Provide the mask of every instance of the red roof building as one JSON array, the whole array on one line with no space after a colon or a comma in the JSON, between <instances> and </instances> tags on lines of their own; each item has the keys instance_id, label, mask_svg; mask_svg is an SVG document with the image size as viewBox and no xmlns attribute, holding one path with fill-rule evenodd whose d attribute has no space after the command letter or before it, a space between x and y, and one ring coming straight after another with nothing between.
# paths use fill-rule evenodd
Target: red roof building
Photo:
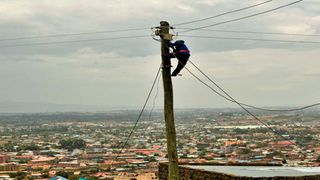
<instances>
[{"instance_id":1,"label":"red roof building","mask_svg":"<svg viewBox=\"0 0 320 180\"><path fill-rule=\"evenodd\" d=\"M280 141L276 142L270 142L269 144L273 146L280 147L284 147L292 145L296 145L296 142L292 141Z\"/></svg>"},{"instance_id":2,"label":"red roof building","mask_svg":"<svg viewBox=\"0 0 320 180\"><path fill-rule=\"evenodd\" d=\"M6 163L7 159L8 161L8 156L4 155L0 155L0 164L2 164Z\"/></svg>"}]
</instances>

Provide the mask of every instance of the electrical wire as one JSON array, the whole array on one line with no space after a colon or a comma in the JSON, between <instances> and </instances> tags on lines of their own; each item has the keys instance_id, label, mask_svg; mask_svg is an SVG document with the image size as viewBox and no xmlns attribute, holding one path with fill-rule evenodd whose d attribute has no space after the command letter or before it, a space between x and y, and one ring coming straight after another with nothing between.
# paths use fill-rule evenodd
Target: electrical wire
<instances>
[{"instance_id":1,"label":"electrical wire","mask_svg":"<svg viewBox=\"0 0 320 180\"><path fill-rule=\"evenodd\" d=\"M222 92L227 96L228 96L229 99L233 102L237 104L245 111L256 120L260 122L262 124L274 134L279 136L280 137L284 140L288 141L291 145L296 145L296 143L295 143L289 139L288 139L284 137L278 132L275 130L270 126L268 124L261 120L247 109L240 103L234 99L234 98L221 88ZM194 74L186 67L184 67L185 69L195 77L196 77L195 74ZM184 66L179 60L174 53L173 54L178 61L178 63L180 63ZM167 44L165 44L167 48L169 48L170 49ZM196 78L199 79L201 78ZM203 82L202 80L201 82ZM190 60L189 61L190 63Z\"/></svg>"},{"instance_id":2,"label":"electrical wire","mask_svg":"<svg viewBox=\"0 0 320 180\"><path fill-rule=\"evenodd\" d=\"M274 0L270 0L266 1L252 5L238 9L226 12L212 16L206 18L190 21L185 22L181 23L175 24L172 26L177 26L189 24L203 21L219 17L225 15L241 11L249 9L262 5L272 2Z\"/></svg>"},{"instance_id":3,"label":"electrical wire","mask_svg":"<svg viewBox=\"0 0 320 180\"><path fill-rule=\"evenodd\" d=\"M229 20L220 22L214 24L198 27L183 31L178 32L181 33L183 33L192 31L202 29L209 27L217 26L219 25L226 24L232 22L239 21L245 19L246 19L260 15L264 14L284 8L295 4L303 1L304 0L300 0L296 1L274 8L268 10L253 14L246 16L244 16L242 17Z\"/></svg>"},{"instance_id":4,"label":"electrical wire","mask_svg":"<svg viewBox=\"0 0 320 180\"><path fill-rule=\"evenodd\" d=\"M0 39L0 41L13 41L18 40L35 39L45 38L56 37L62 37L73 36L88 35L97 34L114 33L123 32L132 31L136 31L150 29L148 28L128 28L130 29L126 29L110 30L100 31L86 32L74 33L56 34L47 35L33 36L20 37L14 38L8 38Z\"/></svg>"},{"instance_id":5,"label":"electrical wire","mask_svg":"<svg viewBox=\"0 0 320 180\"><path fill-rule=\"evenodd\" d=\"M148 120L150 121L151 120L151 116L155 107L156 100L158 96L159 88L159 84L161 76L158 76L157 84L156 88L156 92L155 97L154 97L152 106L151 111L150 111Z\"/></svg>"},{"instance_id":6,"label":"electrical wire","mask_svg":"<svg viewBox=\"0 0 320 180\"><path fill-rule=\"evenodd\" d=\"M303 110L320 105L320 103L316 103L302 107L298 108L286 109L272 109L262 108L247 104L246 103L238 102L240 104L244 106L258 110L274 112L288 112L299 111ZM192 65L204 76L212 83L221 91L225 94L227 94L227 92L211 78L205 73L197 66L190 60L189 61L191 65ZM212 90L217 94L227 100L236 103L232 99L225 96L217 91L209 85L196 76L195 74L190 71L189 72L190 74L199 80L199 81Z\"/></svg>"},{"instance_id":7,"label":"electrical wire","mask_svg":"<svg viewBox=\"0 0 320 180\"><path fill-rule=\"evenodd\" d=\"M240 102L237 102L240 104L247 107L258 110L273 112L288 112L299 111L307 109L318 106L320 105L320 103L316 103L301 107L297 108L287 109L270 109L258 107L248 104ZM216 90L208 84L202 80L193 73L187 68L185 67L187 71L199 81L203 84L209 88L214 92L223 98L231 102L236 103L236 102L222 94ZM219 89L226 94L226 93L221 86L220 86L207 75L197 66L189 59L188 61L203 75L212 83ZM166 46L169 48L167 45Z\"/></svg>"},{"instance_id":8,"label":"electrical wire","mask_svg":"<svg viewBox=\"0 0 320 180\"><path fill-rule=\"evenodd\" d=\"M179 35L182 37L200 38L218 39L227 40L238 40L242 41L245 40L256 41L271 42L288 43L295 43L312 44L319 44L320 42L320 41L309 41L299 40L285 40L271 39L255 38L251 38L233 37L229 37L211 36L207 36L189 35Z\"/></svg>"},{"instance_id":9,"label":"electrical wire","mask_svg":"<svg viewBox=\"0 0 320 180\"><path fill-rule=\"evenodd\" d=\"M127 145L137 126L139 121L140 121L141 118L143 113L150 98L152 92L156 83L161 70L161 66L160 66L157 73L150 90L148 94L144 104L134 125L125 141L121 147L120 151L117 155L112 161L111 166L111 168L114 162L114 160L117 160L119 156Z\"/></svg>"},{"instance_id":10,"label":"electrical wire","mask_svg":"<svg viewBox=\"0 0 320 180\"><path fill-rule=\"evenodd\" d=\"M289 138L288 139L283 136L282 135L282 134L274 129L266 123L260 119L255 115L248 110L248 109L244 107L244 105L237 101L229 94L223 89L219 86L218 86L220 89L226 96L222 95L221 93L217 93L217 91L215 90L210 86L204 82L193 73L186 67L185 68L188 72L199 80L211 89L218 94L235 103L238 105L251 116L256 120L266 127L268 129L274 134L278 136L282 139L290 143L290 145L295 145L299 143L297 142L298 141L294 142ZM212 79L207 76L215 85L217 85ZM178 63L181 63L177 57L176 57L174 53L173 55L178 59ZM204 74L203 71L200 70L200 68L196 68L199 70ZM195 64L191 62L194 66ZM167 48L170 48L167 46L166 44ZM190 63L190 60L189 61Z\"/></svg>"},{"instance_id":11,"label":"electrical wire","mask_svg":"<svg viewBox=\"0 0 320 180\"><path fill-rule=\"evenodd\" d=\"M301 107L297 108L287 109L270 109L258 107L248 104L240 102L239 102L241 105L258 110L273 112L288 112L299 111L307 109L318 106L320 105L320 103L316 103ZM195 74L188 70L190 74L196 78L202 83L213 91L220 96L225 99L229 101L234 102L233 100L229 98L217 91L209 85L196 76ZM207 75L197 66L190 60L189 59L190 64L191 64L202 74L219 89L222 91L225 91L215 82ZM278 43L278 41L283 42L296 42L294 43L301 42L302 41L284 41L276 40ZM199 37L199 36L194 36L182 35L185 37ZM254 39L249 39L245 38L244 40L252 40ZM208 37L211 38L216 38L214 37ZM316 43L320 43L320 42L313 42ZM236 39L239 40L239 38ZM263 40L268 40L266 39L265 39ZM207 36L206 38L208 38ZM219 38L221 38L220 36ZM257 40L256 38L255 40ZM269 41L271 41L270 39ZM241 39L242 40L242 37Z\"/></svg>"},{"instance_id":12,"label":"electrical wire","mask_svg":"<svg viewBox=\"0 0 320 180\"><path fill-rule=\"evenodd\" d=\"M0 45L0 48L7 48L16 47L20 47L29 46L27 47L34 46L50 45L57 44L61 44L78 43L87 42L102 41L115 40L126 39L130 39L139 38L150 37L147 35L136 35L134 36L127 36L117 37L105 38L87 39L76 40L64 41L47 42L31 43L20 44L4 45Z\"/></svg>"},{"instance_id":13,"label":"electrical wire","mask_svg":"<svg viewBox=\"0 0 320 180\"><path fill-rule=\"evenodd\" d=\"M267 35L277 35L294 36L300 36L315 37L319 37L320 35L320 34L307 34L291 33L286 33L270 32L253 31L244 31L232 30L228 30L212 29L199 29L200 31L215 32L231 33L248 34L255 34L262 35L260 34ZM175 28L178 29L186 30L190 30L193 28Z\"/></svg>"},{"instance_id":14,"label":"electrical wire","mask_svg":"<svg viewBox=\"0 0 320 180\"><path fill-rule=\"evenodd\" d=\"M156 87L156 91L155 95L153 99L152 107L149 114L148 118L148 122L149 122L151 121L151 117L155 107L157 96L158 98L159 88L159 84L161 76L158 76L157 84ZM146 128L147 130L150 126L149 124L148 127Z\"/></svg>"},{"instance_id":15,"label":"electrical wire","mask_svg":"<svg viewBox=\"0 0 320 180\"><path fill-rule=\"evenodd\" d=\"M232 102L236 103L238 105L246 112L256 120L266 127L268 129L274 134L278 136L282 139L289 142L291 145L295 145L298 144L294 142L289 139L286 138L282 136L282 134L278 132L266 123L260 119L246 108L240 103L237 101L230 95L225 91L223 89L223 91L226 95L227 96L232 100ZM191 75L195 77L199 80L201 78L199 78L186 67L185 68ZM202 81L201 81L202 83L204 82Z\"/></svg>"},{"instance_id":16,"label":"electrical wire","mask_svg":"<svg viewBox=\"0 0 320 180\"><path fill-rule=\"evenodd\" d=\"M311 107L315 107L320 105L320 103L316 103L301 107L297 108L287 109L270 109L258 107L248 104L240 102L237 102L240 104L247 107L254 109L263 111L276 112L290 112L299 111L311 108ZM236 103L236 102L222 94L216 90L208 84L202 80L193 73L186 68L187 71L199 81L209 88L218 95L227 100L231 102ZM188 61L203 75L212 83L219 89L226 94L226 93L221 86L220 86L207 75L197 66L189 59ZM169 48L167 45L166 46Z\"/></svg>"},{"instance_id":17,"label":"electrical wire","mask_svg":"<svg viewBox=\"0 0 320 180\"><path fill-rule=\"evenodd\" d=\"M291 144L285 146L294 145L298 145L302 146L302 144L298 143L296 139L295 142L292 141L290 137L289 138L285 138L282 134L274 129L265 122L264 121L260 119L246 108L241 103L237 101L229 94L223 89L219 86L218 86L220 89L226 96L225 96L220 93L217 94L221 95L227 99L228 99L235 103L239 106L246 112L251 116L257 121L259 122L272 132L273 134L278 136L282 139L290 143ZM186 67L185 68L186 70L195 77L215 92L218 92L212 88L212 87L205 83L193 73ZM207 76L205 77L209 78L216 86L217 84L212 79ZM202 70L200 68L196 68L201 72L204 74ZM181 63L177 57L173 54L178 60L178 63ZM189 62L195 66L196 65L189 60ZM170 49L167 44L164 45L168 46L166 47ZM305 156L305 155L302 151L301 153Z\"/></svg>"}]
</instances>

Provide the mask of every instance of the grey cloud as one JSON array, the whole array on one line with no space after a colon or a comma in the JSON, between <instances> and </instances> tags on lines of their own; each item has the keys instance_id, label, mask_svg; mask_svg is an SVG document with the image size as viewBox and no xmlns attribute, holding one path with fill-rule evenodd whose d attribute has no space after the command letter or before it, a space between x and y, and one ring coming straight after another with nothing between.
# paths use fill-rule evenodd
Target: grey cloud
<instances>
[{"instance_id":1,"label":"grey cloud","mask_svg":"<svg viewBox=\"0 0 320 180\"><path fill-rule=\"evenodd\" d=\"M0 48L0 81L2 88L0 95L0 101L49 102L61 104L84 104L118 106L139 106L144 100L145 96L149 89L160 63L160 50L159 43L149 38L136 39L120 40L38 46L29 46L9 48ZM178 37L185 39L192 52L192 60L201 66L204 70L217 79L230 93L244 101L259 105L274 105L303 104L313 101L314 97L319 97L318 91L311 92L303 96L292 99L293 95L301 94L311 86L315 89L319 89L316 80L319 65L317 61L319 45L311 44L271 43L266 42L201 39ZM203 0L196 1L188 0L184 1L180 0L129 1L125 0L105 1L99 0L89 1L53 1L49 0L19 1L0 1L0 28L1 38L18 37L37 35L86 32L137 27L149 27L157 25L162 20L167 20L172 24L202 18L255 3L257 1L231 1L221 0L217 1ZM314 33L319 32L319 17L314 6L318 6L316 1L306 1L299 5L254 18L213 28L215 29L265 31L295 33ZM175 101L176 105L182 107L211 107L234 106L211 94L209 90L190 77L184 69L183 76L174 79ZM50 38L5 42L1 41L0 45L74 40L83 39L116 37L131 35L148 35L152 32L147 29L143 31L91 35L78 37ZM261 38L320 41L319 37L307 38L283 36L241 35L237 34L195 31L193 35ZM289 1L277 1L267 6L188 26L193 27L215 23L271 8ZM160 96L157 100L162 103Z\"/></svg>"}]
</instances>

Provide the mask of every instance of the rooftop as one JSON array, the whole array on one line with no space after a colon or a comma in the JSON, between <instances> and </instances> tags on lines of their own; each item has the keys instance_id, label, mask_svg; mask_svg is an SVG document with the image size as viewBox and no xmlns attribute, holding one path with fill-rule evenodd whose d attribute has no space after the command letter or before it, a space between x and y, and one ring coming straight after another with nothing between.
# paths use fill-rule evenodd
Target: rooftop
<instances>
[{"instance_id":1,"label":"rooftop","mask_svg":"<svg viewBox=\"0 0 320 180\"><path fill-rule=\"evenodd\" d=\"M186 167L194 169L198 169L208 171L212 171L236 176L255 177L274 177L278 176L279 177L283 176L287 177L292 176L294 177L301 176L320 175L320 167L282 167L254 166L213 166L205 165L197 166L191 165L187 165L183 167Z\"/></svg>"}]
</instances>

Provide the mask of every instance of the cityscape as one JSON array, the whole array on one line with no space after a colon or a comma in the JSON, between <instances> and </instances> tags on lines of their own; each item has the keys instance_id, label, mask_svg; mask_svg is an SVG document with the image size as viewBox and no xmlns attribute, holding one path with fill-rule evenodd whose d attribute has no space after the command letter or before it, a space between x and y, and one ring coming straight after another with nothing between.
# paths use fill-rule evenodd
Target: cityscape
<instances>
[{"instance_id":1,"label":"cityscape","mask_svg":"<svg viewBox=\"0 0 320 180\"><path fill-rule=\"evenodd\" d=\"M162 111L157 109L151 113L146 112L135 129L127 144L125 144L139 112L134 110L121 110L102 113L45 113L23 114L0 114L0 177L4 178L29 179L42 179L59 176L71 179L78 179L82 178L91 179L157 179L159 162L167 162L165 129ZM177 148L180 164L236 164L282 166L320 167L320 126L319 122L320 111L302 111L295 113L261 113L253 111L262 120L268 124L269 129L251 117L237 109L178 109L176 114Z\"/></svg>"},{"instance_id":2,"label":"cityscape","mask_svg":"<svg viewBox=\"0 0 320 180\"><path fill-rule=\"evenodd\" d=\"M320 5L319 0L192 0L89 0L64 1L60 0L1 0L0 8L0 180L320 180L320 60Z\"/></svg>"}]
</instances>

